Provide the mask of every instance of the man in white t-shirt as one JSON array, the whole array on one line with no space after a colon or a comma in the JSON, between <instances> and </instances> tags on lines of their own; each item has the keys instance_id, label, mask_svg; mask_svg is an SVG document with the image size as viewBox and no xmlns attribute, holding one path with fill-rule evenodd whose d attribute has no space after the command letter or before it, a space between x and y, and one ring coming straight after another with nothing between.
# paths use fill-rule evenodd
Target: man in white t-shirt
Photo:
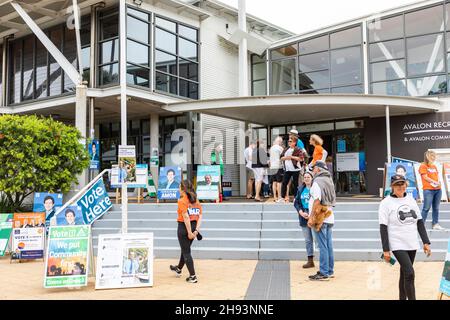
<instances>
[{"instance_id":1,"label":"man in white t-shirt","mask_svg":"<svg viewBox=\"0 0 450 320\"><path fill-rule=\"evenodd\" d=\"M281 193L281 188L283 177L283 169L281 161L281 155L284 149L283 150L282 144L283 140L281 136L278 136L274 141L272 146L270 149L270 169L269 171L271 179L274 201L279 202L282 200Z\"/></svg>"},{"instance_id":2,"label":"man in white t-shirt","mask_svg":"<svg viewBox=\"0 0 450 320\"><path fill-rule=\"evenodd\" d=\"M252 198L254 178L254 172L252 166L252 157L253 151L256 147L256 143L252 140L249 145L244 151L244 156L246 168L247 178L247 199L251 199Z\"/></svg>"}]
</instances>

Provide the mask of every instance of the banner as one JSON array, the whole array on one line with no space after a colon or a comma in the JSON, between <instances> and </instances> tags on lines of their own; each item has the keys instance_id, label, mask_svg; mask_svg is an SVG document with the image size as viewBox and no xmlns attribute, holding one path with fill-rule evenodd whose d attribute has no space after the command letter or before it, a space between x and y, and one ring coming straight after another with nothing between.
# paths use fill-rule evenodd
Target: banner
<instances>
[{"instance_id":1,"label":"banner","mask_svg":"<svg viewBox=\"0 0 450 320\"><path fill-rule=\"evenodd\" d=\"M45 212L45 225L47 229L50 224L50 220L54 217L55 213L63 206L63 194L47 193L35 193L34 198L33 212Z\"/></svg>"},{"instance_id":2,"label":"banner","mask_svg":"<svg viewBox=\"0 0 450 320\"><path fill-rule=\"evenodd\" d=\"M440 292L444 293L445 295L450 297L450 239L449 239L446 257L445 261L444 268L440 284Z\"/></svg>"},{"instance_id":3,"label":"banner","mask_svg":"<svg viewBox=\"0 0 450 320\"><path fill-rule=\"evenodd\" d=\"M412 195L414 199L418 198L417 184L416 181L413 164L408 162L394 162L392 163L386 163L385 168L385 184L384 195L385 197L391 193L391 177L396 174L404 176L407 181L409 182L406 192L411 195Z\"/></svg>"},{"instance_id":4,"label":"banner","mask_svg":"<svg viewBox=\"0 0 450 320\"><path fill-rule=\"evenodd\" d=\"M5 255L8 244L10 239L13 226L13 214L4 213L0 213L0 257Z\"/></svg>"},{"instance_id":5,"label":"banner","mask_svg":"<svg viewBox=\"0 0 450 320\"><path fill-rule=\"evenodd\" d=\"M77 206L81 208L81 213L84 224L92 224L96 220L106 213L112 206L111 200L108 195L104 184L102 179L100 179L85 192L80 198L77 202ZM59 215L63 213L58 213Z\"/></svg>"},{"instance_id":6,"label":"banner","mask_svg":"<svg viewBox=\"0 0 450 320\"><path fill-rule=\"evenodd\" d=\"M158 199L165 200L177 200L180 196L179 188L181 180L181 167L160 167L160 171L158 183Z\"/></svg>"},{"instance_id":7,"label":"banner","mask_svg":"<svg viewBox=\"0 0 450 320\"><path fill-rule=\"evenodd\" d=\"M44 257L45 231L45 213L14 213L12 237L12 251L11 259L40 259Z\"/></svg>"},{"instance_id":8,"label":"banner","mask_svg":"<svg viewBox=\"0 0 450 320\"><path fill-rule=\"evenodd\" d=\"M88 281L90 228L89 224L81 226L50 226L48 244L46 255L44 282L44 288L54 288L73 287L86 286Z\"/></svg>"},{"instance_id":9,"label":"banner","mask_svg":"<svg viewBox=\"0 0 450 320\"><path fill-rule=\"evenodd\" d=\"M136 153L135 146L124 146L120 145L119 148L118 161L119 165L118 180L119 185L124 182L129 183L136 183Z\"/></svg>"},{"instance_id":10,"label":"banner","mask_svg":"<svg viewBox=\"0 0 450 320\"><path fill-rule=\"evenodd\" d=\"M90 159L90 165L89 169L92 170L100 170L100 156L99 158L100 150L100 144L99 140L94 139L89 143L88 147Z\"/></svg>"},{"instance_id":11,"label":"banner","mask_svg":"<svg viewBox=\"0 0 450 320\"><path fill-rule=\"evenodd\" d=\"M148 180L147 187L148 196L153 198L156 197L157 197L157 193L153 177L151 173L149 172L148 176Z\"/></svg>"},{"instance_id":12,"label":"banner","mask_svg":"<svg viewBox=\"0 0 450 320\"><path fill-rule=\"evenodd\" d=\"M56 226L75 225L83 225L85 224L83 218L82 210L80 206L68 206L61 212L56 216Z\"/></svg>"},{"instance_id":13,"label":"banner","mask_svg":"<svg viewBox=\"0 0 450 320\"><path fill-rule=\"evenodd\" d=\"M136 234L121 234L99 235L98 254L97 258L96 289L124 288L137 287L149 287L153 286L153 233L138 233Z\"/></svg>"},{"instance_id":14,"label":"banner","mask_svg":"<svg viewBox=\"0 0 450 320\"><path fill-rule=\"evenodd\" d=\"M136 177L134 182L128 182L127 185L128 188L146 188L147 186L148 172L148 164L139 164L135 165L135 177ZM111 188L122 188L122 184L120 183L119 182L119 167L117 166L113 166L112 168L111 179Z\"/></svg>"},{"instance_id":15,"label":"banner","mask_svg":"<svg viewBox=\"0 0 450 320\"><path fill-rule=\"evenodd\" d=\"M219 199L219 193L220 171L220 166L216 165L199 165L197 168L197 193L198 199L203 200L214 200Z\"/></svg>"}]
</instances>

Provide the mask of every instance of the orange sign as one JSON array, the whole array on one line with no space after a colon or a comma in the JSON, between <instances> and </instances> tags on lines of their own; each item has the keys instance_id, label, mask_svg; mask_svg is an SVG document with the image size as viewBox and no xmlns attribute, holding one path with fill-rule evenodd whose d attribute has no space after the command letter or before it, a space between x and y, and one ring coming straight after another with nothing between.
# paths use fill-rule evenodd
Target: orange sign
<instances>
[{"instance_id":1,"label":"orange sign","mask_svg":"<svg viewBox=\"0 0 450 320\"><path fill-rule=\"evenodd\" d=\"M13 228L20 228L41 227L45 227L45 213L40 213L32 212L30 213L14 213L13 224Z\"/></svg>"}]
</instances>

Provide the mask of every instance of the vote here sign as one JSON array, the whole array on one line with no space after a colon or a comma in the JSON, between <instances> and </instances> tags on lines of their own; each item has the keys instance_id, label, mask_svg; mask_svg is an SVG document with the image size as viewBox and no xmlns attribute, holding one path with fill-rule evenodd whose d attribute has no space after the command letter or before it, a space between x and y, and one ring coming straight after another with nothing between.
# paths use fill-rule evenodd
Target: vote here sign
<instances>
[{"instance_id":1,"label":"vote here sign","mask_svg":"<svg viewBox=\"0 0 450 320\"><path fill-rule=\"evenodd\" d=\"M99 180L87 190L85 194L77 201L77 205L81 208L82 212L83 219L85 224L91 224L99 218L109 210L112 206L111 201L107 193L103 180Z\"/></svg>"}]
</instances>

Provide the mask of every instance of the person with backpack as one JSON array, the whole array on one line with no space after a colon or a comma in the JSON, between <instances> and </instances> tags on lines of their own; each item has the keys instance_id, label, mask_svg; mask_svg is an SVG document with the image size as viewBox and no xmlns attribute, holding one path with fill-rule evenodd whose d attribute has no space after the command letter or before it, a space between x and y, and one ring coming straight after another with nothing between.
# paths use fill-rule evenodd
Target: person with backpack
<instances>
[{"instance_id":1,"label":"person with backpack","mask_svg":"<svg viewBox=\"0 0 450 320\"><path fill-rule=\"evenodd\" d=\"M181 251L181 255L178 265L170 265L170 270L174 272L178 278L181 276L184 265L186 264L190 276L185 280L190 283L197 283L198 281L194 267L194 262L191 253L191 246L194 239L202 240L202 236L199 232L202 221L202 207L199 202L192 183L188 180L183 180L180 185L180 198L178 201L178 205L177 214L178 212L177 222L178 226L177 231L177 235Z\"/></svg>"}]
</instances>

